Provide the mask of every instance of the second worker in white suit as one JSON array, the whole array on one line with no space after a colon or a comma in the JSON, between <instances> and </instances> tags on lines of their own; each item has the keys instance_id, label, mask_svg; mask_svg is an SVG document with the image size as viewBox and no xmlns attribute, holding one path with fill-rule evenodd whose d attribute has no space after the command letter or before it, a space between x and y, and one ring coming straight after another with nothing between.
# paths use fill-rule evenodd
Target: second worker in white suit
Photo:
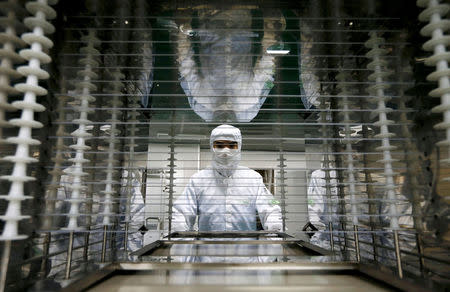
<instances>
[{"instance_id":1,"label":"second worker in white suit","mask_svg":"<svg viewBox=\"0 0 450 292\"><path fill-rule=\"evenodd\" d=\"M198 172L192 176L182 195L176 200L173 206L172 223L172 231L193 231L197 216L198 216L198 231L251 231L256 230L256 214L258 214L264 230L282 231L281 209L278 202L268 190L264 184L261 176L255 171L243 166L239 166L241 155L242 136L239 129L229 125L222 125L217 127L211 132L210 145L213 155L212 166Z\"/></svg>"}]
</instances>

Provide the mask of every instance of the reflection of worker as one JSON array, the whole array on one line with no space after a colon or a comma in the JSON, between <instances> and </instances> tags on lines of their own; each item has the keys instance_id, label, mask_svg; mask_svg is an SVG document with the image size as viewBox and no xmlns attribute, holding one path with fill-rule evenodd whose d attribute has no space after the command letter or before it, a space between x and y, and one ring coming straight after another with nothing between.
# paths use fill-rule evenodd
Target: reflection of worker
<instances>
[{"instance_id":1,"label":"reflection of worker","mask_svg":"<svg viewBox=\"0 0 450 292\"><path fill-rule=\"evenodd\" d=\"M239 166L241 146L241 134L239 129L229 125L221 125L211 132L210 144L213 155L212 166L198 172L190 180L182 195L176 201L173 206L172 225L174 231L193 231L197 215L198 217L198 231L243 231L256 230L256 212L258 212L261 222L265 230L282 230L281 211L278 201L272 196L263 183L262 177L256 172L246 167Z\"/></svg>"},{"instance_id":2,"label":"reflection of worker","mask_svg":"<svg viewBox=\"0 0 450 292\"><path fill-rule=\"evenodd\" d=\"M324 248L329 248L329 234L321 231L327 230L329 222L333 222L333 226L335 230L339 229L339 219L336 215L338 210L337 183L335 170L329 171L330 180L328 185L327 183L325 170L319 169L312 172L307 194L308 198L308 213L309 221L313 226L319 230L311 237L310 242ZM326 190L329 189L330 191L329 197L327 197Z\"/></svg>"},{"instance_id":3,"label":"reflection of worker","mask_svg":"<svg viewBox=\"0 0 450 292\"><path fill-rule=\"evenodd\" d=\"M256 116L273 86L275 67L275 56L264 52L270 47L278 43L280 35L286 24L284 18L279 10L262 11L264 18L257 32L252 30L254 19L254 11L247 9L240 9L222 10L203 8L196 13L195 19L196 29L191 28L194 20L183 12L179 13L183 15L178 21L180 25L177 37L177 50L180 78L180 84L187 96L190 105L196 114L206 121L215 121L230 120L242 122L248 122ZM260 51L255 49L255 40L261 33ZM246 98L234 98L239 95Z\"/></svg>"}]
</instances>

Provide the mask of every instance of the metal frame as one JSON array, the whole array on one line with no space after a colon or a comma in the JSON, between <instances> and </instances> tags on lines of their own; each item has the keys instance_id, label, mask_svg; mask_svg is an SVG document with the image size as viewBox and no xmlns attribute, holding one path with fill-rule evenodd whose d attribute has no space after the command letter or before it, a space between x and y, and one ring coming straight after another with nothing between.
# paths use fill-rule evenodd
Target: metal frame
<instances>
[{"instance_id":1,"label":"metal frame","mask_svg":"<svg viewBox=\"0 0 450 292\"><path fill-rule=\"evenodd\" d=\"M187 241L177 240L158 240L134 252L130 253L131 256L136 256L140 257L155 250L163 245L182 244L210 245L216 245L218 244L223 245L228 244L232 245L241 244L251 244L255 245L272 244L296 244L300 247L305 249L319 256L324 255L333 255L334 253L332 252L306 242L302 240L242 240L237 241L235 240L223 240L219 241L205 240L191 240Z\"/></svg>"},{"instance_id":2,"label":"metal frame","mask_svg":"<svg viewBox=\"0 0 450 292\"><path fill-rule=\"evenodd\" d=\"M262 237L277 238L293 238L293 236L283 232L261 231L201 231L177 231L169 234L166 238L191 238L195 237L198 238L245 238L254 237L258 238Z\"/></svg>"},{"instance_id":3,"label":"metal frame","mask_svg":"<svg viewBox=\"0 0 450 292\"><path fill-rule=\"evenodd\" d=\"M321 255L333 255L334 253L301 240L295 239L292 236L282 232L258 231L239 232L239 231L224 232L218 231L213 231L209 232L174 232L165 237L169 239L158 240L134 252L130 253L131 256L136 256L140 257L155 250L163 245L182 244L211 245L219 244L221 245L228 244L232 245L241 244L252 244L256 245L271 244L296 244L314 254ZM214 240L207 240L214 238L219 238L223 239L230 238L230 240L222 240L218 241ZM172 240L172 238L179 238L190 239L188 240ZM236 238L245 239L236 241ZM256 238L254 239L246 239L248 238Z\"/></svg>"}]
</instances>

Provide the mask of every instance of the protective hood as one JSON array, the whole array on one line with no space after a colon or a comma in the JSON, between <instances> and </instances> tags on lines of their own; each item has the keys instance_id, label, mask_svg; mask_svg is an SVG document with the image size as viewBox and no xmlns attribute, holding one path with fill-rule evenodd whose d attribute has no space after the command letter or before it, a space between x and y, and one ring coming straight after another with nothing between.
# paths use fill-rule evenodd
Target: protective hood
<instances>
[{"instance_id":1,"label":"protective hood","mask_svg":"<svg viewBox=\"0 0 450 292\"><path fill-rule=\"evenodd\" d=\"M241 150L242 140L241 133L239 129L230 125L222 125L215 128L211 133L210 140L210 144L211 150L213 154L212 167L221 175L226 177L230 177L238 167L241 157ZM213 143L217 140L223 140L236 141L238 144L238 149L230 149L226 148L220 149L213 149Z\"/></svg>"}]
</instances>

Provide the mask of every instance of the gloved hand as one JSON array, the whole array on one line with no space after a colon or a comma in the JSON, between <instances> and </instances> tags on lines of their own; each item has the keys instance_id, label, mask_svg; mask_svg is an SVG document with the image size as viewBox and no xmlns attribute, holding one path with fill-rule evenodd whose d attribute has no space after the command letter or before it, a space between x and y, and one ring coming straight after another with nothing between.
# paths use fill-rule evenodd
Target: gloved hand
<instances>
[{"instance_id":1,"label":"gloved hand","mask_svg":"<svg viewBox=\"0 0 450 292\"><path fill-rule=\"evenodd\" d=\"M282 224L278 223L273 223L275 224L267 224L265 229L268 231L278 232L282 232ZM287 231L287 228L286 229Z\"/></svg>"}]
</instances>

